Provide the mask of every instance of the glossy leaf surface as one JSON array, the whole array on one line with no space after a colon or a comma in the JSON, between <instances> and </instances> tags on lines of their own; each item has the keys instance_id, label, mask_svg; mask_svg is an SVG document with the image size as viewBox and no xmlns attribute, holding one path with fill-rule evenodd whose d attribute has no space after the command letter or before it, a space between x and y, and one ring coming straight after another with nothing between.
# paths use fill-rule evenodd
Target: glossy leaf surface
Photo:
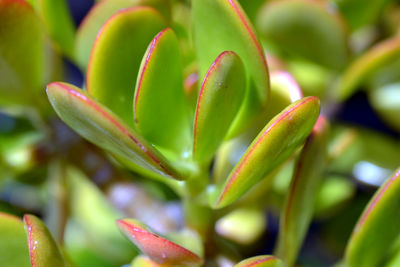
<instances>
[{"instance_id":1,"label":"glossy leaf surface","mask_svg":"<svg viewBox=\"0 0 400 267\"><path fill-rule=\"evenodd\" d=\"M322 175L327 162L327 147L329 128L327 120L323 117L319 117L315 125L311 134L308 138L299 157L286 198L285 207L280 219L280 227L276 254L289 266L293 266L295 262L306 234L313 215L314 205L319 186L322 180Z\"/></svg>"},{"instance_id":2,"label":"glossy leaf surface","mask_svg":"<svg viewBox=\"0 0 400 267\"><path fill-rule=\"evenodd\" d=\"M0 249L2 253L0 253L0 266L7 267L30 267L29 252L27 240L22 221L19 218L12 215L0 212Z\"/></svg>"},{"instance_id":3,"label":"glossy leaf surface","mask_svg":"<svg viewBox=\"0 0 400 267\"><path fill-rule=\"evenodd\" d=\"M72 128L85 138L104 149L148 170L155 172L163 176L181 178L164 157L135 132L131 129L110 111L94 100L80 89L71 85L64 83L53 83L47 86L47 93L50 101L59 116Z\"/></svg>"},{"instance_id":4,"label":"glossy leaf surface","mask_svg":"<svg viewBox=\"0 0 400 267\"><path fill-rule=\"evenodd\" d=\"M1 75L0 84L0 104L4 105L30 103L35 102L37 97L36 93L41 87L43 71L43 59L44 35L41 27L40 20L30 5L23 1L7 0L2 0L0 3L0 71Z\"/></svg>"},{"instance_id":5,"label":"glossy leaf surface","mask_svg":"<svg viewBox=\"0 0 400 267\"><path fill-rule=\"evenodd\" d=\"M345 72L342 77L339 85L337 89L338 98L341 100L345 100L350 96L371 76L379 69L393 61L394 58L398 58L400 55L400 38L393 38L376 45L357 59L349 66Z\"/></svg>"},{"instance_id":6,"label":"glossy leaf surface","mask_svg":"<svg viewBox=\"0 0 400 267\"><path fill-rule=\"evenodd\" d=\"M197 266L202 263L202 259L192 252L181 246L155 234L145 226L136 220L130 219L124 219L122 220L118 220L117 223L122 233L126 236L143 252L155 262L161 264L167 264L175 266Z\"/></svg>"},{"instance_id":7,"label":"glossy leaf surface","mask_svg":"<svg viewBox=\"0 0 400 267\"><path fill-rule=\"evenodd\" d=\"M238 3L234 0L194 0L192 4L194 35L194 41L198 58L200 74L202 80L214 60L219 54L225 51L233 51L242 59L245 66L247 77L247 86L244 101L238 114L230 131L230 135L235 135L248 126L249 120L265 105L269 92L267 63L262 48L248 19Z\"/></svg>"},{"instance_id":8,"label":"glossy leaf surface","mask_svg":"<svg viewBox=\"0 0 400 267\"><path fill-rule=\"evenodd\" d=\"M255 139L234 168L227 179L217 200L215 206L219 208L226 206L235 201L267 174L291 155L299 145L303 143L309 134L310 134L319 114L319 100L315 97L308 97L300 100L289 106L268 123Z\"/></svg>"},{"instance_id":9,"label":"glossy leaf surface","mask_svg":"<svg viewBox=\"0 0 400 267\"><path fill-rule=\"evenodd\" d=\"M202 85L198 99L194 124L194 134L193 153L194 159L200 162L205 162L211 159L214 153L227 133L232 122L239 109L245 92L246 84L246 78L243 64L238 56L233 52L223 52L216 59L208 71Z\"/></svg>"},{"instance_id":10,"label":"glossy leaf surface","mask_svg":"<svg viewBox=\"0 0 400 267\"><path fill-rule=\"evenodd\" d=\"M58 246L51 234L45 225L40 219L33 215L25 215L24 217L25 229L27 234L28 240L30 260L32 267L53 266L66 266L64 259Z\"/></svg>"},{"instance_id":11,"label":"glossy leaf surface","mask_svg":"<svg viewBox=\"0 0 400 267\"><path fill-rule=\"evenodd\" d=\"M400 222L400 192L400 169L397 170L379 189L372 198L358 221L347 245L345 256L347 266L351 267L360 266L367 267L378 266L384 258L387 252L391 247L398 236L400 232L400 228L398 226Z\"/></svg>"},{"instance_id":12,"label":"glossy leaf surface","mask_svg":"<svg viewBox=\"0 0 400 267\"><path fill-rule=\"evenodd\" d=\"M182 151L188 146L189 136L189 126L186 107L186 103L183 86L183 78L180 53L178 40L174 32L169 27L159 33L151 42L144 56L141 64L136 87L134 102L134 112L135 126L138 132L149 141L155 144L178 151Z\"/></svg>"},{"instance_id":13,"label":"glossy leaf surface","mask_svg":"<svg viewBox=\"0 0 400 267\"><path fill-rule=\"evenodd\" d=\"M321 2L315 1L284 0L284 1L267 2L258 15L257 25L260 32L265 40L279 51L289 54L293 58L303 58L330 68L337 70L343 68L348 60L347 34L342 21L338 15L327 11Z\"/></svg>"},{"instance_id":14,"label":"glossy leaf surface","mask_svg":"<svg viewBox=\"0 0 400 267\"><path fill-rule=\"evenodd\" d=\"M233 266L236 267L282 267L282 261L278 258L274 256L264 255L262 256L257 256L250 258L244 260Z\"/></svg>"},{"instance_id":15,"label":"glossy leaf surface","mask_svg":"<svg viewBox=\"0 0 400 267\"><path fill-rule=\"evenodd\" d=\"M147 47L156 34L163 29L166 25L165 21L155 9L148 7L135 7L120 11L110 18L103 27L93 47L87 73L86 87L90 95L109 108L129 125L133 127L133 104L135 83L142 58L145 52Z\"/></svg>"}]
</instances>

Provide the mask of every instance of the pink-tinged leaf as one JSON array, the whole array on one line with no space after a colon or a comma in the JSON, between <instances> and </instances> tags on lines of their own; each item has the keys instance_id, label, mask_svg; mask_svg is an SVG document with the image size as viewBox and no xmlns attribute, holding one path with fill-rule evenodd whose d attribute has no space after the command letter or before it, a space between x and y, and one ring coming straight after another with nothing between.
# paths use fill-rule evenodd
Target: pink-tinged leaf
<instances>
[{"instance_id":1,"label":"pink-tinged leaf","mask_svg":"<svg viewBox=\"0 0 400 267\"><path fill-rule=\"evenodd\" d=\"M219 145L226 135L232 122L234 119L241 105L245 90L246 82L245 70L242 62L236 53L225 51L218 56L209 69L203 82L198 98L194 124L193 156L196 161L201 162L206 162L211 160Z\"/></svg>"},{"instance_id":2,"label":"pink-tinged leaf","mask_svg":"<svg viewBox=\"0 0 400 267\"><path fill-rule=\"evenodd\" d=\"M230 137L235 136L246 128L252 119L261 109L266 103L269 93L269 81L267 64L263 50L257 38L254 30L248 18L236 0L192 0L194 41L198 58L199 69L201 80L205 77L207 71L214 60L219 54L225 51L234 51L243 61L247 76L247 86L244 100L238 114L233 123L228 135Z\"/></svg>"},{"instance_id":3,"label":"pink-tinged leaf","mask_svg":"<svg viewBox=\"0 0 400 267\"><path fill-rule=\"evenodd\" d=\"M26 240L26 236L23 224L21 220L17 217L6 213L0 212L0 266L5 267L30 267L28 244Z\"/></svg>"},{"instance_id":4,"label":"pink-tinged leaf","mask_svg":"<svg viewBox=\"0 0 400 267\"><path fill-rule=\"evenodd\" d=\"M399 58L400 54L400 37L396 37L391 39L387 40L376 45L368 51L362 55L351 64L344 73L340 81L339 85L337 89L337 95L340 100L344 100L349 97L369 79L373 76L376 71L391 63L395 58Z\"/></svg>"},{"instance_id":5,"label":"pink-tinged leaf","mask_svg":"<svg viewBox=\"0 0 400 267\"><path fill-rule=\"evenodd\" d=\"M140 168L154 172L162 176L182 179L177 170L154 148L119 118L105 107L97 102L84 92L75 86L64 83L50 83L47 88L47 93L50 101L59 116L71 127L81 135L88 140L110 152L134 164Z\"/></svg>"},{"instance_id":6,"label":"pink-tinged leaf","mask_svg":"<svg viewBox=\"0 0 400 267\"><path fill-rule=\"evenodd\" d=\"M24 217L25 229L27 234L29 249L30 261L32 267L57 266L61 267L66 265L64 258L57 244L51 235L49 231L45 225L41 220L36 217L32 215L25 215Z\"/></svg>"},{"instance_id":7,"label":"pink-tinged leaf","mask_svg":"<svg viewBox=\"0 0 400 267\"><path fill-rule=\"evenodd\" d=\"M157 34L151 42L144 56L140 67L133 106L134 110L135 126L138 132L150 142L162 147L170 149L176 152L180 152L187 151L190 146L190 127L188 115L188 111L183 88L183 72L181 64L181 58L178 39L172 29L167 28Z\"/></svg>"},{"instance_id":8,"label":"pink-tinged leaf","mask_svg":"<svg viewBox=\"0 0 400 267\"><path fill-rule=\"evenodd\" d=\"M235 201L250 189L254 185L290 156L306 139L311 132L319 114L320 108L319 99L315 97L308 97L300 100L289 106L269 122L254 140L230 174L222 188L221 192L215 204L215 208L221 208L226 206Z\"/></svg>"},{"instance_id":9,"label":"pink-tinged leaf","mask_svg":"<svg viewBox=\"0 0 400 267\"><path fill-rule=\"evenodd\" d=\"M379 189L374 195L365 209L356 225L348 243L345 254L345 260L348 267L356 267L360 266L367 267L380 266L380 264L400 234L400 171L400 167Z\"/></svg>"},{"instance_id":10,"label":"pink-tinged leaf","mask_svg":"<svg viewBox=\"0 0 400 267\"><path fill-rule=\"evenodd\" d=\"M162 237L154 233L141 223L132 219L122 219L117 221L117 224L123 234L129 238L137 247L153 261L159 264L164 264L176 266L197 266L201 265L203 261L199 256L185 248Z\"/></svg>"},{"instance_id":11,"label":"pink-tinged leaf","mask_svg":"<svg viewBox=\"0 0 400 267\"><path fill-rule=\"evenodd\" d=\"M136 81L142 58L149 44L156 34L166 27L166 21L155 9L148 7L134 7L119 11L108 20L98 35L95 43L92 49L87 73L86 86L89 94L122 118L126 124L133 127L134 121L133 107L135 82Z\"/></svg>"},{"instance_id":12,"label":"pink-tinged leaf","mask_svg":"<svg viewBox=\"0 0 400 267\"><path fill-rule=\"evenodd\" d=\"M139 255L133 260L130 266L131 267L160 267L163 265L160 265L154 262L147 257L145 256Z\"/></svg>"},{"instance_id":13,"label":"pink-tinged leaf","mask_svg":"<svg viewBox=\"0 0 400 267\"><path fill-rule=\"evenodd\" d=\"M282 261L277 257L268 255L265 255L261 256L257 256L250 258L244 260L233 266L236 267L281 267L283 266Z\"/></svg>"},{"instance_id":14,"label":"pink-tinged leaf","mask_svg":"<svg viewBox=\"0 0 400 267\"><path fill-rule=\"evenodd\" d=\"M276 255L282 259L287 266L293 266L296 260L310 223L312 219L314 204L321 181L323 172L327 163L327 147L329 131L329 125L327 121L324 117L320 116L315 125L311 134L308 138L299 156L289 190L286 197L285 207L280 218L280 227Z\"/></svg>"}]
</instances>

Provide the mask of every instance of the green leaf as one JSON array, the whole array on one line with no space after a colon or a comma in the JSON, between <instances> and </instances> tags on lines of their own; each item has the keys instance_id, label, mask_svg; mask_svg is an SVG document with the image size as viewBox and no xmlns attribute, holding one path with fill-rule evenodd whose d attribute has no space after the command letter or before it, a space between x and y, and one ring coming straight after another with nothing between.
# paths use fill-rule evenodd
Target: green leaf
<instances>
[{"instance_id":1,"label":"green leaf","mask_svg":"<svg viewBox=\"0 0 400 267\"><path fill-rule=\"evenodd\" d=\"M145 256L139 255L133 260L130 266L131 267L155 267L159 266L158 264L152 261L147 257Z\"/></svg>"},{"instance_id":2,"label":"green leaf","mask_svg":"<svg viewBox=\"0 0 400 267\"><path fill-rule=\"evenodd\" d=\"M261 9L258 16L257 23L258 28L261 34L267 43L282 53L286 53L292 58L303 58L335 70L340 70L345 66L349 59L347 34L343 22L339 16L331 11L328 11L323 4L317 1L309 1L288 0L276 2L267 2Z\"/></svg>"},{"instance_id":3,"label":"green leaf","mask_svg":"<svg viewBox=\"0 0 400 267\"><path fill-rule=\"evenodd\" d=\"M0 251L3 251L0 254L0 266L5 267L30 267L29 253L28 244L26 240L26 236L23 224L19 218L12 215L0 212Z\"/></svg>"},{"instance_id":4,"label":"green leaf","mask_svg":"<svg viewBox=\"0 0 400 267\"><path fill-rule=\"evenodd\" d=\"M198 99L194 124L193 156L196 161L203 162L210 161L219 145L227 133L232 122L240 107L245 90L246 84L245 70L242 62L236 53L227 51L220 54L211 66L207 73L202 84Z\"/></svg>"},{"instance_id":5,"label":"green leaf","mask_svg":"<svg viewBox=\"0 0 400 267\"><path fill-rule=\"evenodd\" d=\"M183 247L164 238L154 233L141 223L132 219L122 219L117 221L118 226L123 234L127 237L145 254L153 261L160 264L164 264L176 266L198 266L202 264L203 260L197 255Z\"/></svg>"},{"instance_id":6,"label":"green leaf","mask_svg":"<svg viewBox=\"0 0 400 267\"><path fill-rule=\"evenodd\" d=\"M281 267L283 266L282 261L278 258L274 256L267 255L263 255L261 256L257 256L250 258L244 260L233 266L236 267Z\"/></svg>"},{"instance_id":7,"label":"green leaf","mask_svg":"<svg viewBox=\"0 0 400 267\"><path fill-rule=\"evenodd\" d=\"M58 246L45 224L39 219L33 215L25 215L24 218L25 228L28 239L29 250L31 266L33 267L50 266L66 266L64 259Z\"/></svg>"},{"instance_id":8,"label":"green leaf","mask_svg":"<svg viewBox=\"0 0 400 267\"><path fill-rule=\"evenodd\" d=\"M351 96L361 85L377 71L386 65L392 62L394 58L398 58L400 55L400 37L396 37L391 39L387 40L376 45L353 62L347 69L343 75L337 89L337 95L340 100L344 100Z\"/></svg>"},{"instance_id":9,"label":"green leaf","mask_svg":"<svg viewBox=\"0 0 400 267\"><path fill-rule=\"evenodd\" d=\"M317 121L311 134L308 138L303 148L296 165L289 190L287 194L284 209L280 218L280 227L276 254L284 261L287 266L293 266L296 260L310 223L312 218L316 196L322 179L323 172L327 163L327 147L329 130L329 126L327 120L321 116Z\"/></svg>"},{"instance_id":10,"label":"green leaf","mask_svg":"<svg viewBox=\"0 0 400 267\"><path fill-rule=\"evenodd\" d=\"M90 95L109 108L116 114L124 120L129 126L133 126L133 110L134 88L141 61L148 45L157 33L163 29L166 25L165 21L157 11L149 7L135 7L120 11L110 18L104 26L99 34L93 47L87 73L86 87Z\"/></svg>"},{"instance_id":11,"label":"green leaf","mask_svg":"<svg viewBox=\"0 0 400 267\"><path fill-rule=\"evenodd\" d=\"M372 106L382 118L385 121L391 126L398 131L400 131L400 119L399 121L400 113L400 82L395 84L390 84L378 89L371 91L369 95L369 99Z\"/></svg>"},{"instance_id":12,"label":"green leaf","mask_svg":"<svg viewBox=\"0 0 400 267\"><path fill-rule=\"evenodd\" d=\"M300 100L289 106L268 123L255 139L234 168L222 188L222 190L215 204L215 208L222 208L235 201L246 192L261 179L291 155L299 145L303 143L309 134L310 134L319 114L319 100L315 97L308 97Z\"/></svg>"},{"instance_id":13,"label":"green leaf","mask_svg":"<svg viewBox=\"0 0 400 267\"><path fill-rule=\"evenodd\" d=\"M400 229L398 226L400 222L400 169L397 169L395 173L382 185L372 198L358 221L347 245L345 256L346 262L348 267L359 266L367 267L371 266L379 266L391 246L399 235Z\"/></svg>"},{"instance_id":14,"label":"green leaf","mask_svg":"<svg viewBox=\"0 0 400 267\"><path fill-rule=\"evenodd\" d=\"M88 64L92 47L100 30L109 18L117 12L124 9L140 5L148 5L154 7L167 16L169 13L169 0L104 0L94 5L79 27L76 34L75 45L75 54L76 60L81 69L85 70Z\"/></svg>"},{"instance_id":15,"label":"green leaf","mask_svg":"<svg viewBox=\"0 0 400 267\"><path fill-rule=\"evenodd\" d=\"M190 132L186 103L183 86L183 78L178 39L173 31L169 27L160 32L153 40L150 44L144 56L141 64L136 87L134 102L134 114L135 126L138 132L149 141L157 145L181 152L188 147Z\"/></svg>"},{"instance_id":16,"label":"green leaf","mask_svg":"<svg viewBox=\"0 0 400 267\"><path fill-rule=\"evenodd\" d=\"M52 40L55 42L62 52L72 59L74 58L75 27L72 16L69 9L67 0L52 1L54 0L35 0L35 6L43 20L45 26Z\"/></svg>"},{"instance_id":17,"label":"green leaf","mask_svg":"<svg viewBox=\"0 0 400 267\"><path fill-rule=\"evenodd\" d=\"M44 59L44 35L41 26L40 20L30 5L23 1L7 0L2 0L0 3L0 41L0 105L6 105L36 103L38 91L41 90L42 82Z\"/></svg>"},{"instance_id":18,"label":"green leaf","mask_svg":"<svg viewBox=\"0 0 400 267\"><path fill-rule=\"evenodd\" d=\"M94 100L84 92L77 87L64 83L50 83L47 88L47 93L50 101L57 113L63 120L66 123L81 135L88 140L110 152L115 154L143 168L159 174L166 177L172 177L178 179L181 177L177 172L164 157L133 130L131 129L110 111Z\"/></svg>"},{"instance_id":19,"label":"green leaf","mask_svg":"<svg viewBox=\"0 0 400 267\"><path fill-rule=\"evenodd\" d=\"M247 127L251 120L260 110L266 103L269 93L269 81L267 64L263 50L248 19L238 3L234 0L193 0L192 4L194 35L194 41L198 57L200 77L205 77L207 70L217 56L224 51L234 51L243 61L247 75L247 83L245 97L239 112L229 132L229 137L235 136Z\"/></svg>"}]
</instances>

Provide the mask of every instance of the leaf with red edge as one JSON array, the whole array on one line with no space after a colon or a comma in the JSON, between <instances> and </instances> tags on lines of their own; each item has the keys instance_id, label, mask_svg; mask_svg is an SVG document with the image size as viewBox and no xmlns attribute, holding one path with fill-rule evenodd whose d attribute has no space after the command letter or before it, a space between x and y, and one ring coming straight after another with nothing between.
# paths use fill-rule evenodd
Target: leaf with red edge
<instances>
[{"instance_id":1,"label":"leaf with red edge","mask_svg":"<svg viewBox=\"0 0 400 267\"><path fill-rule=\"evenodd\" d=\"M241 60L235 52L225 51L218 56L209 69L202 85L198 99L194 124L193 158L197 161L202 162L206 162L210 160L227 133L231 124L237 113L240 107L245 90L246 82L245 70Z\"/></svg>"},{"instance_id":2,"label":"leaf with red edge","mask_svg":"<svg viewBox=\"0 0 400 267\"><path fill-rule=\"evenodd\" d=\"M120 11L111 17L103 27L97 38L92 50L87 73L86 86L89 94L95 98L101 103L110 109L130 126L134 126L133 107L135 82L137 77L142 58L148 45L157 33L167 26L164 19L155 9L148 7L135 7Z\"/></svg>"},{"instance_id":3,"label":"leaf with red edge","mask_svg":"<svg viewBox=\"0 0 400 267\"><path fill-rule=\"evenodd\" d=\"M166 28L158 34L151 42L143 58L141 65L135 92L134 105L133 103L134 110L135 126L138 132L150 142L163 147L171 149L177 152L182 152L188 149L190 141L190 128L188 116L188 112L183 87L183 77L178 39L172 29Z\"/></svg>"},{"instance_id":4,"label":"leaf with red edge","mask_svg":"<svg viewBox=\"0 0 400 267\"><path fill-rule=\"evenodd\" d=\"M154 233L144 225L138 221L133 219L122 219L117 221L117 224L123 234L128 238L145 254L153 261L159 264L164 264L176 266L197 266L201 265L203 261L199 256L185 248Z\"/></svg>"},{"instance_id":5,"label":"leaf with red edge","mask_svg":"<svg viewBox=\"0 0 400 267\"><path fill-rule=\"evenodd\" d=\"M6 213L0 212L0 266L5 267L30 267L28 244L26 240L26 236L23 224L21 220L17 217Z\"/></svg>"},{"instance_id":6,"label":"leaf with red edge","mask_svg":"<svg viewBox=\"0 0 400 267\"><path fill-rule=\"evenodd\" d=\"M51 234L43 222L34 215L25 215L24 217L25 229L27 234L29 249L30 261L32 267L53 266L66 266L63 256L56 242L53 238Z\"/></svg>"},{"instance_id":7,"label":"leaf with red edge","mask_svg":"<svg viewBox=\"0 0 400 267\"><path fill-rule=\"evenodd\" d=\"M280 227L276 253L288 266L292 266L295 262L306 234L313 215L314 204L322 178L323 172L327 164L327 148L329 129L329 124L325 117L320 116L315 125L311 134L308 138L299 156L289 190L287 194L284 209L280 218Z\"/></svg>"},{"instance_id":8,"label":"leaf with red edge","mask_svg":"<svg viewBox=\"0 0 400 267\"><path fill-rule=\"evenodd\" d=\"M362 266L367 267L379 266L382 261L400 234L400 230L399 226L400 222L400 167L379 189L374 195L365 209L356 225L354 230L347 244L345 255L345 259L347 266L352 267Z\"/></svg>"},{"instance_id":9,"label":"leaf with red edge","mask_svg":"<svg viewBox=\"0 0 400 267\"><path fill-rule=\"evenodd\" d=\"M247 86L244 100L237 116L228 134L229 137L235 136L247 127L251 120L260 110L266 103L269 93L269 81L267 64L263 50L257 38L254 30L248 18L236 0L193 0L192 4L194 36L194 42L198 58L199 69L201 80L205 76L209 67L217 56L224 51L234 51L243 61L247 75Z\"/></svg>"},{"instance_id":10,"label":"leaf with red edge","mask_svg":"<svg viewBox=\"0 0 400 267\"><path fill-rule=\"evenodd\" d=\"M174 167L163 156L132 129L124 123L114 114L102 105L94 100L84 92L75 86L64 83L50 83L47 88L47 93L50 101L57 113L63 120L67 124L86 139L110 152L123 158L139 167L156 173L162 176L182 179L182 177Z\"/></svg>"},{"instance_id":11,"label":"leaf with red edge","mask_svg":"<svg viewBox=\"0 0 400 267\"><path fill-rule=\"evenodd\" d=\"M0 3L0 82L0 105L6 105L35 103L38 97L38 93L41 88L43 80L44 56L44 34L41 24L40 19L29 4L21 0L2 0Z\"/></svg>"},{"instance_id":12,"label":"leaf with red edge","mask_svg":"<svg viewBox=\"0 0 400 267\"><path fill-rule=\"evenodd\" d=\"M269 122L254 140L230 174L228 178L223 186L218 198L215 203L215 208L222 208L232 203L240 197L276 167L290 156L306 139L311 132L314 125L318 117L320 109L319 99L315 97L306 97L296 102L289 106Z\"/></svg>"},{"instance_id":13,"label":"leaf with red edge","mask_svg":"<svg viewBox=\"0 0 400 267\"><path fill-rule=\"evenodd\" d=\"M261 256L257 256L246 259L238 263L239 264L234 265L234 267L281 267L283 266L282 261L278 258L274 256L267 255L263 255Z\"/></svg>"}]
</instances>

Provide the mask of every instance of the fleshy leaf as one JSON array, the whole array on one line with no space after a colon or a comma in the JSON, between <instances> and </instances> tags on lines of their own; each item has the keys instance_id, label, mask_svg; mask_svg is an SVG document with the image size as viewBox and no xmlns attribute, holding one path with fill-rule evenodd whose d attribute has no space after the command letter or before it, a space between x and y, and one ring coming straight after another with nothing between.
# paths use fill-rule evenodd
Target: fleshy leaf
<instances>
[{"instance_id":1,"label":"fleshy leaf","mask_svg":"<svg viewBox=\"0 0 400 267\"><path fill-rule=\"evenodd\" d=\"M163 18L155 9L148 7L135 7L120 11L110 18L103 27L97 38L92 50L87 73L86 87L90 95L109 108L129 125L133 127L133 106L135 82L142 58L148 45L158 32L165 28L166 24Z\"/></svg>"},{"instance_id":2,"label":"fleshy leaf","mask_svg":"<svg viewBox=\"0 0 400 267\"><path fill-rule=\"evenodd\" d=\"M37 100L38 96L36 95L42 84L44 52L44 35L42 31L39 17L37 16L31 6L24 1L6 0L2 0L0 3L0 69L1 76L0 83L0 104L3 105L32 103Z\"/></svg>"},{"instance_id":3,"label":"fleshy leaf","mask_svg":"<svg viewBox=\"0 0 400 267\"><path fill-rule=\"evenodd\" d=\"M282 261L278 258L274 256L266 255L262 255L264 256L257 256L246 259L242 261L235 265L233 266L236 267L281 267L283 266Z\"/></svg>"},{"instance_id":4,"label":"fleshy leaf","mask_svg":"<svg viewBox=\"0 0 400 267\"><path fill-rule=\"evenodd\" d=\"M94 100L84 92L77 87L64 83L50 83L47 88L47 93L50 101L59 116L72 128L85 138L97 145L143 168L167 177L172 177L181 179L179 174L161 154L111 112L99 103Z\"/></svg>"},{"instance_id":5,"label":"fleshy leaf","mask_svg":"<svg viewBox=\"0 0 400 267\"><path fill-rule=\"evenodd\" d=\"M347 245L345 256L346 262L348 267L362 266L365 267L379 266L379 265L394 242L399 235L400 229L398 226L400 222L400 169L397 169L395 173L382 185L372 198L358 221Z\"/></svg>"},{"instance_id":6,"label":"fleshy leaf","mask_svg":"<svg viewBox=\"0 0 400 267\"><path fill-rule=\"evenodd\" d=\"M217 56L224 51L233 51L242 59L246 70L247 78L247 86L244 100L237 116L229 132L229 136L236 135L246 128L251 120L260 110L265 104L267 100L269 92L269 86L268 69L267 64L263 50L247 17L236 0L194 0L192 4L194 35L194 41L198 57L199 70L201 79L205 76L209 67Z\"/></svg>"},{"instance_id":7,"label":"fleshy leaf","mask_svg":"<svg viewBox=\"0 0 400 267\"><path fill-rule=\"evenodd\" d=\"M43 222L34 215L25 215L24 218L25 228L28 238L29 252L31 264L32 267L51 266L66 266L63 256L56 242L53 238L51 234Z\"/></svg>"},{"instance_id":8,"label":"fleshy leaf","mask_svg":"<svg viewBox=\"0 0 400 267\"><path fill-rule=\"evenodd\" d=\"M160 32L153 40L150 44L142 61L136 87L134 105L134 112L135 126L138 132L149 141L157 145L175 150L180 152L187 148L190 136L189 127L189 123L183 86L183 78L178 39L173 31L169 27Z\"/></svg>"},{"instance_id":9,"label":"fleshy leaf","mask_svg":"<svg viewBox=\"0 0 400 267\"><path fill-rule=\"evenodd\" d=\"M398 58L400 55L400 38L396 37L383 42L376 45L353 62L347 69L343 75L337 89L337 95L340 100L344 100L351 96L360 86L378 70L384 66L392 62L394 58Z\"/></svg>"},{"instance_id":10,"label":"fleshy leaf","mask_svg":"<svg viewBox=\"0 0 400 267\"><path fill-rule=\"evenodd\" d=\"M266 2L265 6L261 9L258 15L257 24L259 30L266 42L281 52L286 53L293 58L300 57L336 70L342 69L349 59L347 43L347 33L342 21L338 14L333 14L326 9L323 4L317 1L309 1L287 0L285 1Z\"/></svg>"},{"instance_id":11,"label":"fleshy leaf","mask_svg":"<svg viewBox=\"0 0 400 267\"><path fill-rule=\"evenodd\" d=\"M117 12L124 9L140 5L146 5L154 7L161 12L165 10L162 14L169 15L169 0L113 0L111 1L107 0L105 1L101 1L92 7L92 8L79 27L76 35L75 46L75 54L76 60L81 69L86 70L90 56L90 52L98 34L102 27L111 16Z\"/></svg>"},{"instance_id":12,"label":"fleshy leaf","mask_svg":"<svg viewBox=\"0 0 400 267\"><path fill-rule=\"evenodd\" d=\"M276 254L289 266L293 266L296 260L310 223L312 219L315 199L322 179L323 172L327 163L327 147L329 128L328 123L324 117L319 117L310 136L308 138L303 148L298 160L287 196L282 216L280 218L280 227Z\"/></svg>"},{"instance_id":13,"label":"fleshy leaf","mask_svg":"<svg viewBox=\"0 0 400 267\"><path fill-rule=\"evenodd\" d=\"M0 212L0 251L3 253L0 253L0 266L5 267L30 267L29 253L28 244L26 240L26 235L24 229L23 223L19 218L12 215Z\"/></svg>"},{"instance_id":14,"label":"fleshy leaf","mask_svg":"<svg viewBox=\"0 0 400 267\"><path fill-rule=\"evenodd\" d=\"M243 64L236 53L227 51L220 54L211 66L204 79L198 99L194 124L193 156L196 161L203 162L209 161L227 133L232 122L240 107L245 90L246 84L246 78Z\"/></svg>"},{"instance_id":15,"label":"fleshy leaf","mask_svg":"<svg viewBox=\"0 0 400 267\"><path fill-rule=\"evenodd\" d=\"M154 233L141 223L132 219L122 219L117 221L118 226L123 234L129 238L135 245L153 261L160 264L169 264L175 266L198 266L204 261L197 255L183 247L164 238Z\"/></svg>"},{"instance_id":16,"label":"fleshy leaf","mask_svg":"<svg viewBox=\"0 0 400 267\"><path fill-rule=\"evenodd\" d=\"M141 256L137 256L132 262L130 266L131 267L156 267L160 266L160 265L150 260L148 257L140 255Z\"/></svg>"},{"instance_id":17,"label":"fleshy leaf","mask_svg":"<svg viewBox=\"0 0 400 267\"><path fill-rule=\"evenodd\" d=\"M300 100L289 106L268 123L255 139L234 168L222 188L222 190L215 204L215 208L222 208L235 201L246 192L261 179L291 155L299 145L303 143L309 134L310 134L319 114L319 100L315 97L308 97Z\"/></svg>"}]
</instances>

